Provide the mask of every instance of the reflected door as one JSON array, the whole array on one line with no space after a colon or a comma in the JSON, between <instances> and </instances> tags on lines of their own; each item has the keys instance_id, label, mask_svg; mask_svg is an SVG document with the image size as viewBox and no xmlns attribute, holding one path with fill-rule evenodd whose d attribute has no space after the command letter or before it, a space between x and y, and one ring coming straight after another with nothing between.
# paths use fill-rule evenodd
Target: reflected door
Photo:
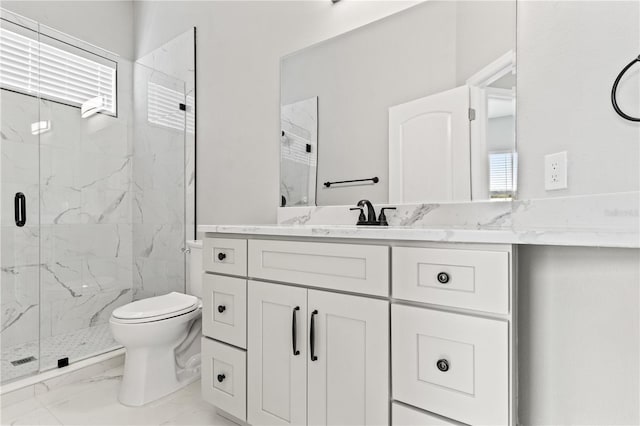
<instances>
[{"instance_id":1,"label":"reflected door","mask_svg":"<svg viewBox=\"0 0 640 426\"><path fill-rule=\"evenodd\" d=\"M466 85L389 108L389 203L461 201L470 201L470 154L469 131L469 90Z\"/></svg>"}]
</instances>

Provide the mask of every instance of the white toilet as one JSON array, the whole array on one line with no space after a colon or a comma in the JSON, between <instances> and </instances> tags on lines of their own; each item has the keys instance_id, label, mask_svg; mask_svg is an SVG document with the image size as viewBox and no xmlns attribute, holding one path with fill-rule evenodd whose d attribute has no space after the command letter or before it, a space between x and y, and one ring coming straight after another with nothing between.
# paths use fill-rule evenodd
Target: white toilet
<instances>
[{"instance_id":1,"label":"white toilet","mask_svg":"<svg viewBox=\"0 0 640 426\"><path fill-rule=\"evenodd\" d=\"M190 254L190 265L186 288L187 294L174 292L164 295L132 302L114 310L110 319L111 330L116 341L123 345L126 351L124 371L118 399L122 404L130 406L141 406L169 394L198 379L200 375L200 348L202 303L200 299L202 287L202 241L187 241Z\"/></svg>"}]
</instances>

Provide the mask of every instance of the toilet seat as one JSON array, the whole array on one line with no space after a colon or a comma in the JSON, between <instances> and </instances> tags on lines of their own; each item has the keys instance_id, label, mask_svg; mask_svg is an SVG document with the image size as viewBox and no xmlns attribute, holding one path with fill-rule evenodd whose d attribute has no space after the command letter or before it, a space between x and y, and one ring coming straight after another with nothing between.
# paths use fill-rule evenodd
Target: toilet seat
<instances>
[{"instance_id":1,"label":"toilet seat","mask_svg":"<svg viewBox=\"0 0 640 426\"><path fill-rule=\"evenodd\" d=\"M114 310L111 318L121 323L142 323L153 322L187 314L194 311L200 307L200 303L198 297L175 292L168 294L149 298L129 303Z\"/></svg>"}]
</instances>

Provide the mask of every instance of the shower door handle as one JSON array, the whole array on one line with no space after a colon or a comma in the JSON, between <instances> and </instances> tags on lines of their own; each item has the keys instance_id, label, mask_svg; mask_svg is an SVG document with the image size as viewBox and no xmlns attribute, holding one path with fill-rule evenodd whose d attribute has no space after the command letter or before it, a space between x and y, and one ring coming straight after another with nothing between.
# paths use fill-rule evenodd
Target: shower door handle
<instances>
[{"instance_id":1,"label":"shower door handle","mask_svg":"<svg viewBox=\"0 0 640 426\"><path fill-rule=\"evenodd\" d=\"M19 192L15 194L14 201L14 215L16 226L23 227L26 223L26 198L24 194Z\"/></svg>"}]
</instances>

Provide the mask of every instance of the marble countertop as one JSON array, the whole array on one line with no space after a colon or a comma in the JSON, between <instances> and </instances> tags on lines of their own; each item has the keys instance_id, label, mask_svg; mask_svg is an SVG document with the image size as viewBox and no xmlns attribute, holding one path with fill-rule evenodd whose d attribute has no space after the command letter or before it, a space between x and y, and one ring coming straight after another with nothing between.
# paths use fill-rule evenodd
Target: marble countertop
<instances>
[{"instance_id":1,"label":"marble countertop","mask_svg":"<svg viewBox=\"0 0 640 426\"><path fill-rule=\"evenodd\" d=\"M197 232L210 233L272 236L362 239L444 242L521 244L542 245L581 246L636 248L640 248L640 234L632 232L579 230L562 231L556 230L542 230L528 229L524 230L496 229L442 228L411 226L398 226L380 227L341 225L200 225Z\"/></svg>"}]
</instances>

